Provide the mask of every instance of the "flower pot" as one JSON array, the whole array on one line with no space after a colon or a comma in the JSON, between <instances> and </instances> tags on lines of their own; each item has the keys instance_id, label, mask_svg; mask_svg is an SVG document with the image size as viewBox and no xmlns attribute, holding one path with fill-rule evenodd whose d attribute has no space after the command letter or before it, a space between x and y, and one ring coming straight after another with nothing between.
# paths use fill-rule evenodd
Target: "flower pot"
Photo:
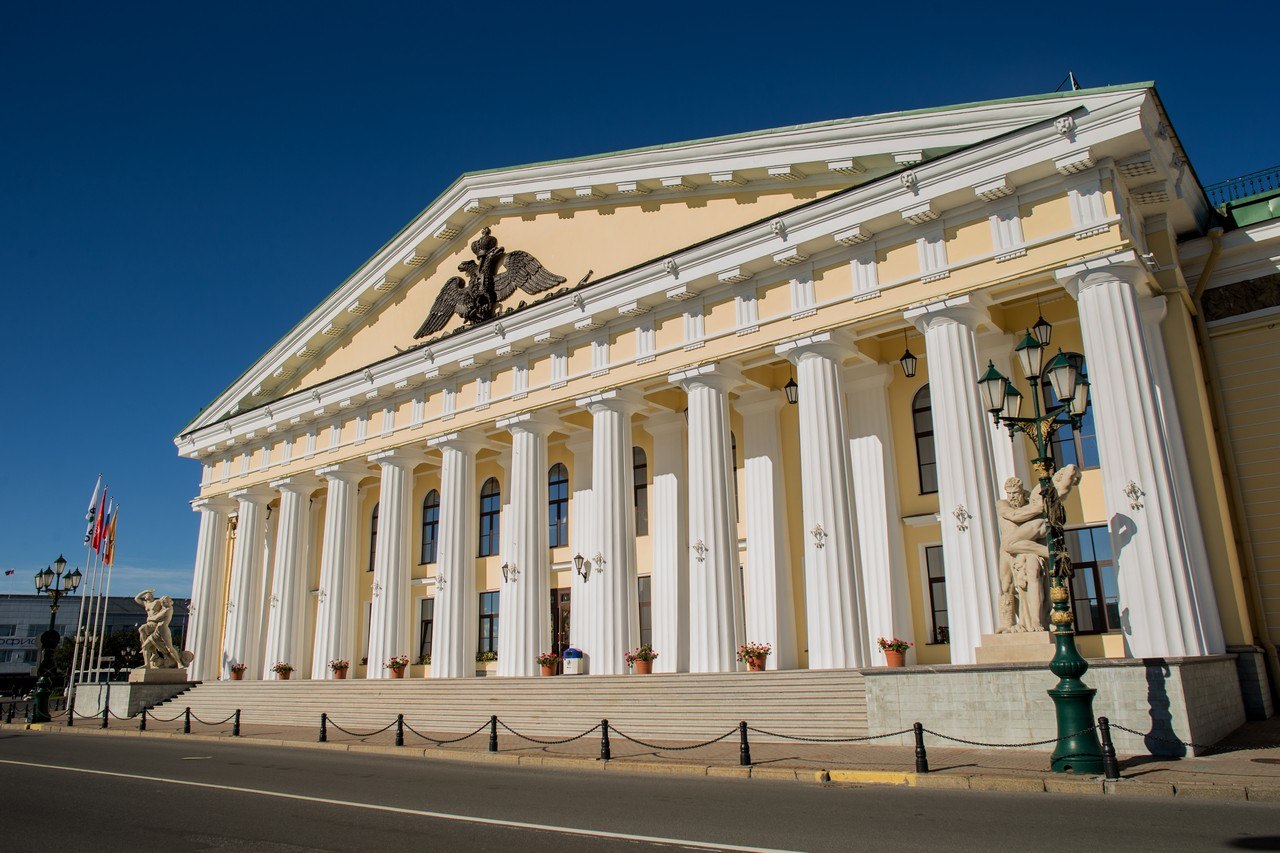
<instances>
[{"instance_id":1,"label":"flower pot","mask_svg":"<svg viewBox=\"0 0 1280 853\"><path fill-rule=\"evenodd\" d=\"M278 680L290 680L291 675L293 671L282 671L277 673Z\"/></svg>"},{"instance_id":2,"label":"flower pot","mask_svg":"<svg viewBox=\"0 0 1280 853\"><path fill-rule=\"evenodd\" d=\"M749 672L761 672L765 670L765 659L752 658L747 661Z\"/></svg>"},{"instance_id":3,"label":"flower pot","mask_svg":"<svg viewBox=\"0 0 1280 853\"><path fill-rule=\"evenodd\" d=\"M549 665L540 665L541 675L544 676L554 676L556 673L554 663Z\"/></svg>"},{"instance_id":4,"label":"flower pot","mask_svg":"<svg viewBox=\"0 0 1280 853\"><path fill-rule=\"evenodd\" d=\"M233 670L230 672L231 680L239 681L243 679L244 673L243 671Z\"/></svg>"},{"instance_id":5,"label":"flower pot","mask_svg":"<svg viewBox=\"0 0 1280 853\"><path fill-rule=\"evenodd\" d=\"M394 679L403 679L405 670L403 667L392 667L390 670L390 677Z\"/></svg>"},{"instance_id":6,"label":"flower pot","mask_svg":"<svg viewBox=\"0 0 1280 853\"><path fill-rule=\"evenodd\" d=\"M333 675L334 679L342 680L347 678L348 669L337 669L333 671Z\"/></svg>"},{"instance_id":7,"label":"flower pot","mask_svg":"<svg viewBox=\"0 0 1280 853\"><path fill-rule=\"evenodd\" d=\"M635 675L647 675L652 673L653 662L645 660L638 660L634 662Z\"/></svg>"},{"instance_id":8,"label":"flower pot","mask_svg":"<svg viewBox=\"0 0 1280 853\"><path fill-rule=\"evenodd\" d=\"M904 651L884 650L887 666L892 667L905 667L905 657L906 653Z\"/></svg>"}]
</instances>

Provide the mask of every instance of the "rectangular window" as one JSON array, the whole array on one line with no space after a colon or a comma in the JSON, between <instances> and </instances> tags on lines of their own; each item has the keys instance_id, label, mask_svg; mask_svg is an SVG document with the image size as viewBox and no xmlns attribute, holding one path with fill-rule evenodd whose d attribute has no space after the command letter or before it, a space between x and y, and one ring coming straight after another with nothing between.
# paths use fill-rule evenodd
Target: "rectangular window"
<instances>
[{"instance_id":1,"label":"rectangular window","mask_svg":"<svg viewBox=\"0 0 1280 853\"><path fill-rule=\"evenodd\" d=\"M0 663L7 663L11 661L12 656L12 652L8 650L0 650Z\"/></svg>"},{"instance_id":2,"label":"rectangular window","mask_svg":"<svg viewBox=\"0 0 1280 853\"><path fill-rule=\"evenodd\" d=\"M22 653L22 663L34 665L37 661L37 652L33 650L29 650Z\"/></svg>"},{"instance_id":3,"label":"rectangular window","mask_svg":"<svg viewBox=\"0 0 1280 853\"><path fill-rule=\"evenodd\" d=\"M498 646L499 614L499 592L480 592L479 603L479 633L478 652L497 652Z\"/></svg>"},{"instance_id":4,"label":"rectangular window","mask_svg":"<svg viewBox=\"0 0 1280 853\"><path fill-rule=\"evenodd\" d=\"M651 580L650 576L641 576L637 578L638 586L638 591L639 641L640 645L652 644L652 607Z\"/></svg>"},{"instance_id":5,"label":"rectangular window","mask_svg":"<svg viewBox=\"0 0 1280 853\"><path fill-rule=\"evenodd\" d=\"M549 532L548 545L553 548L568 545L568 485L567 470L559 464L552 468L549 479Z\"/></svg>"},{"instance_id":6,"label":"rectangular window","mask_svg":"<svg viewBox=\"0 0 1280 853\"><path fill-rule=\"evenodd\" d=\"M16 630L16 624L0 624L0 637L10 637L15 636Z\"/></svg>"},{"instance_id":7,"label":"rectangular window","mask_svg":"<svg viewBox=\"0 0 1280 853\"><path fill-rule=\"evenodd\" d=\"M949 644L949 628L947 608L946 585L943 558L943 549L941 545L925 547L925 558L931 619L931 631L930 644Z\"/></svg>"},{"instance_id":8,"label":"rectangular window","mask_svg":"<svg viewBox=\"0 0 1280 853\"><path fill-rule=\"evenodd\" d=\"M41 635L46 628L44 625L38 624L31 624L26 626L26 637L37 637Z\"/></svg>"},{"instance_id":9,"label":"rectangular window","mask_svg":"<svg viewBox=\"0 0 1280 853\"><path fill-rule=\"evenodd\" d=\"M434 598L424 598L421 603L419 643L419 660L428 661L432 653L432 648L434 613Z\"/></svg>"},{"instance_id":10,"label":"rectangular window","mask_svg":"<svg viewBox=\"0 0 1280 853\"><path fill-rule=\"evenodd\" d=\"M1108 529L1105 524L1066 531L1066 542L1075 570L1071 583L1073 605L1079 634L1095 634L1119 631L1121 627L1118 588Z\"/></svg>"}]
</instances>

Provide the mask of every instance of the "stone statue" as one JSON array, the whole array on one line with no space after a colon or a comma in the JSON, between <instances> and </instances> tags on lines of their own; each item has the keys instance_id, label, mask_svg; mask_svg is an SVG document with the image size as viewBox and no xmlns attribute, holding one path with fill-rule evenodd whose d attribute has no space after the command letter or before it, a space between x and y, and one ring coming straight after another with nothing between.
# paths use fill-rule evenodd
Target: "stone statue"
<instances>
[{"instance_id":1,"label":"stone statue","mask_svg":"<svg viewBox=\"0 0 1280 853\"><path fill-rule=\"evenodd\" d=\"M1045 541L1048 533L1044 499L1038 484L1033 492L1028 492L1019 478L1011 477L1004 484L1006 498L996 502L1000 537L999 572L1000 592L998 633L1015 633L1045 630L1043 613L1045 609L1044 581L1048 564L1049 554ZM1076 465L1066 465L1051 477L1060 499L1065 498L1080 480Z\"/></svg>"},{"instance_id":2,"label":"stone statue","mask_svg":"<svg viewBox=\"0 0 1280 853\"><path fill-rule=\"evenodd\" d=\"M154 590L148 589L135 596L135 601L144 607L147 613L147 620L139 629L139 637L145 669L182 669L193 659L192 652L176 649L169 626L173 616L173 601L169 596L155 597Z\"/></svg>"}]
</instances>

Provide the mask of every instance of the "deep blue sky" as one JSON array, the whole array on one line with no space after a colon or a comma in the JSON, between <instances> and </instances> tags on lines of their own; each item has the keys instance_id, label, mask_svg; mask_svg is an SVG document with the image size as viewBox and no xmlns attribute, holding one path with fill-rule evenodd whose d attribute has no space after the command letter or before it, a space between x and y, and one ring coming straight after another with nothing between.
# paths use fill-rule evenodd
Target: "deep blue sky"
<instances>
[{"instance_id":1,"label":"deep blue sky","mask_svg":"<svg viewBox=\"0 0 1280 853\"><path fill-rule=\"evenodd\" d=\"M5 374L0 436L0 567L18 572L0 579L0 592L27 592L31 574L61 552L82 564L82 515L95 475L103 470L123 504L116 591L131 593L154 583L173 595L188 593L197 522L186 503L198 490L197 464L177 458L171 437L204 405L461 172L823 119L1052 91L1071 68L1086 86L1154 79L1201 179L1206 183L1274 164L1280 129L1268 52L1250 48L1250 31L1273 19L1260 5L1234 4L1226 22L1199 5L1185 7L1069 9L1051 4L1038 13L948 3L937 13L918 3L907 16L899 4L590 4L568 12L569 4L371 3L72 4L47 0L0 9L0 304L7 318L0 338Z\"/></svg>"}]
</instances>

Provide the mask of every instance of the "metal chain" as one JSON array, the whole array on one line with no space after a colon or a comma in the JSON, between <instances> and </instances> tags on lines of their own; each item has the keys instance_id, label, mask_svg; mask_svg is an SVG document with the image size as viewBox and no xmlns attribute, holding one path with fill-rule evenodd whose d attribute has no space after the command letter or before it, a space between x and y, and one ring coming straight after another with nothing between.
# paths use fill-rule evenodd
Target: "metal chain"
<instances>
[{"instance_id":1,"label":"metal chain","mask_svg":"<svg viewBox=\"0 0 1280 853\"><path fill-rule=\"evenodd\" d=\"M1163 743L1186 746L1195 749L1209 750L1213 746L1184 741L1176 737L1170 738L1148 733L1144 733L1115 723L1111 723L1110 728L1118 730L1146 739L1151 739Z\"/></svg>"},{"instance_id":2,"label":"metal chain","mask_svg":"<svg viewBox=\"0 0 1280 853\"><path fill-rule=\"evenodd\" d=\"M461 737L450 739L441 740L422 733L413 728L409 723L405 722L404 727L415 735L439 745L443 745L460 742L474 736L489 727L490 722L486 721L474 731Z\"/></svg>"},{"instance_id":3,"label":"metal chain","mask_svg":"<svg viewBox=\"0 0 1280 853\"><path fill-rule=\"evenodd\" d=\"M992 743L977 741L954 737L942 734L926 728L922 730L928 734L947 740L972 746L996 748L1017 748L1046 745L1070 739L1097 729L1096 724L1073 734L1049 739L1022 743Z\"/></svg>"},{"instance_id":4,"label":"metal chain","mask_svg":"<svg viewBox=\"0 0 1280 853\"><path fill-rule=\"evenodd\" d=\"M748 731L767 736L790 740L818 743L843 743L869 741L913 733L913 728L900 731L875 735L849 737L843 738L830 738L788 735L769 731L748 726Z\"/></svg>"},{"instance_id":5,"label":"metal chain","mask_svg":"<svg viewBox=\"0 0 1280 853\"><path fill-rule=\"evenodd\" d=\"M220 721L212 722L206 721L200 718L194 713L191 714L192 721L193 720L204 725L215 726L222 725L234 719L235 715L234 712L226 718Z\"/></svg>"},{"instance_id":6,"label":"metal chain","mask_svg":"<svg viewBox=\"0 0 1280 853\"><path fill-rule=\"evenodd\" d=\"M350 731L340 726L329 717L326 724L350 736L357 737L371 737L386 731L396 725L395 719L382 728L370 733L358 733Z\"/></svg>"},{"instance_id":7,"label":"metal chain","mask_svg":"<svg viewBox=\"0 0 1280 853\"><path fill-rule=\"evenodd\" d=\"M545 745L559 745L568 743L582 738L595 732L600 728L600 724L596 724L581 734L562 739L554 740L546 740L530 737L514 730L499 718L498 725L513 735L536 744Z\"/></svg>"},{"instance_id":8,"label":"metal chain","mask_svg":"<svg viewBox=\"0 0 1280 853\"><path fill-rule=\"evenodd\" d=\"M184 715L182 712L171 718L163 718L156 716L149 712L148 713L148 721L163 722L174 722L182 719Z\"/></svg>"},{"instance_id":9,"label":"metal chain","mask_svg":"<svg viewBox=\"0 0 1280 853\"><path fill-rule=\"evenodd\" d=\"M628 741L644 747L660 751L686 751L712 745L738 733L740 729L736 727L722 735L706 742L677 747L661 746L643 741L629 736L610 725L610 732L619 736Z\"/></svg>"}]
</instances>

